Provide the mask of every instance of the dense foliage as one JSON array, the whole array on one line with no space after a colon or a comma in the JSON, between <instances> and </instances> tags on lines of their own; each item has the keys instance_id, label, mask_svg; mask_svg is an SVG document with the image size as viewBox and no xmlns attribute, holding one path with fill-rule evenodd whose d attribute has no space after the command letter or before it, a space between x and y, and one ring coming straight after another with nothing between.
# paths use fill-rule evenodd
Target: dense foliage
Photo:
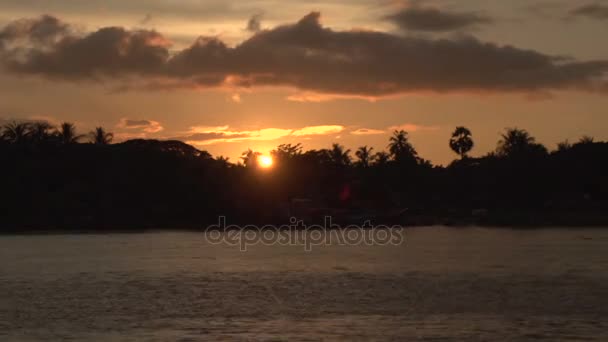
<instances>
[{"instance_id":1,"label":"dense foliage","mask_svg":"<svg viewBox=\"0 0 608 342\"><path fill-rule=\"evenodd\" d=\"M251 150L244 152L242 162L234 164L222 157L214 158L208 153L178 141L134 140L111 144L113 135L98 127L87 136L78 135L74 126L66 122L57 129L44 122L22 123L13 122L2 127L0 145L2 192L0 203L1 230L8 231L35 229L93 229L186 228L201 228L217 221L218 215L225 215L233 223L285 223L294 212L288 210L296 199L307 199L309 220L331 215L338 221L357 223L369 218L375 223L427 224L431 223L538 224L604 224L608 222L608 144L585 137L575 144L561 143L555 151L549 151L524 130L508 129L500 138L496 151L480 158L467 157L473 146L473 134L467 129L459 126L446 141L459 158L447 167L433 165L419 156L403 130L394 132L385 151L375 152L366 146L357 149L353 159L350 151L335 143L330 149L302 151L302 145L280 145L272 153L275 167L262 170L255 161L259 154Z\"/></svg>"}]
</instances>

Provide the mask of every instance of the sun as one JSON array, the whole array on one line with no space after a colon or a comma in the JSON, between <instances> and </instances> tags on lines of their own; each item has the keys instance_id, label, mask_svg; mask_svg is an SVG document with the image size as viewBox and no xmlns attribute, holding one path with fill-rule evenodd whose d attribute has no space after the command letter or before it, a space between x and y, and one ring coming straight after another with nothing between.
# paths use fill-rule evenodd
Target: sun
<instances>
[{"instance_id":1,"label":"sun","mask_svg":"<svg viewBox=\"0 0 608 342\"><path fill-rule=\"evenodd\" d=\"M257 160L260 167L265 168L270 168L273 164L273 160L271 156L265 155L260 155Z\"/></svg>"}]
</instances>

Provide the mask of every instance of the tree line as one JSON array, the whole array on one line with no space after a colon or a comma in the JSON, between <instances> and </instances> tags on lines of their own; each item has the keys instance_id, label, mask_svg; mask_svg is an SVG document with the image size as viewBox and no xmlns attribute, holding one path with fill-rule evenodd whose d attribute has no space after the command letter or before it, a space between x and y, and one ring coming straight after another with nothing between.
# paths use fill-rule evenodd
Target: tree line
<instances>
[{"instance_id":1,"label":"tree line","mask_svg":"<svg viewBox=\"0 0 608 342\"><path fill-rule=\"evenodd\" d=\"M457 127L446 140L446 145L459 157L447 166L437 166L419 156L406 131L398 130L391 135L385 150L375 151L372 147L362 146L353 151L334 143L330 148L304 151L302 144L281 144L272 151L274 166L269 170L258 170L258 152L246 150L237 164L222 156L214 158L208 153L181 142L137 139L112 144L113 135L100 126L85 135L80 135L72 123L63 123L56 127L46 122L9 122L0 128L1 189L0 210L2 230L45 229L128 229L146 227L178 227L199 228L223 215L234 222L251 223L284 221L295 199L308 200L307 217L317 219L329 214L345 221L369 219L377 223L426 224L462 224L473 223L499 225L579 225L605 224L608 205L608 144L586 136L574 143L563 141L551 152L524 129L508 128L501 134L495 150L481 157L469 156L475 145L472 132L465 127Z\"/></svg>"}]
</instances>

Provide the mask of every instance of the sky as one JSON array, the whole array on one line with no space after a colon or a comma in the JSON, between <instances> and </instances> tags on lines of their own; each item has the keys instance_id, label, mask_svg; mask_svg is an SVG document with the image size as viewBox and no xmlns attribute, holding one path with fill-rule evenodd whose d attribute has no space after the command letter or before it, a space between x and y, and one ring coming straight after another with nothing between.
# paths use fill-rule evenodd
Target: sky
<instances>
[{"instance_id":1,"label":"sky","mask_svg":"<svg viewBox=\"0 0 608 342\"><path fill-rule=\"evenodd\" d=\"M116 142L133 138L178 139L236 162L243 151L249 148L266 154L281 143L302 143L305 149L323 148L337 142L353 150L362 145L374 146L376 152L386 148L391 131L404 128L421 156L437 164L447 164L457 157L448 147L449 136L456 126L468 126L475 140L474 157L493 151L502 131L508 127L524 128L550 149L563 140L575 141L585 134L599 140L608 140L608 44L604 44L608 29L608 1L528 0L468 0L422 1L374 0L248 1L211 0L3 0L0 4L0 120L46 120L52 123L74 122L82 134L99 125L115 133Z\"/></svg>"}]
</instances>

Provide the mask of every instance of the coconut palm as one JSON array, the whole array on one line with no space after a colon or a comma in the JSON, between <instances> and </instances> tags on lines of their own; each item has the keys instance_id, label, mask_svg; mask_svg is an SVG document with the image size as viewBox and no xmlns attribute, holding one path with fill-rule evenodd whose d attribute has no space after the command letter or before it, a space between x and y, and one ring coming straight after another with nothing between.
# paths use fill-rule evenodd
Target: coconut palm
<instances>
[{"instance_id":1,"label":"coconut palm","mask_svg":"<svg viewBox=\"0 0 608 342\"><path fill-rule=\"evenodd\" d=\"M497 155L505 157L508 157L533 153L546 154L547 150L543 145L536 143L535 138L530 135L526 130L514 128L508 128L501 136L497 149Z\"/></svg>"},{"instance_id":2,"label":"coconut palm","mask_svg":"<svg viewBox=\"0 0 608 342\"><path fill-rule=\"evenodd\" d=\"M97 145L106 145L110 144L114 137L113 133L106 132L102 127L96 127L95 130L91 131L89 134L92 142Z\"/></svg>"},{"instance_id":3,"label":"coconut palm","mask_svg":"<svg viewBox=\"0 0 608 342\"><path fill-rule=\"evenodd\" d=\"M58 131L57 130L57 135L60 141L64 145L68 145L77 143L83 136L81 135L77 135L75 126L71 123L65 122L61 124L61 125Z\"/></svg>"},{"instance_id":4,"label":"coconut palm","mask_svg":"<svg viewBox=\"0 0 608 342\"><path fill-rule=\"evenodd\" d=\"M371 154L373 148L372 148L365 146L361 146L355 153L355 154L358 159L358 164L365 168L369 167L370 162L372 161L373 157Z\"/></svg>"},{"instance_id":5,"label":"coconut palm","mask_svg":"<svg viewBox=\"0 0 608 342\"><path fill-rule=\"evenodd\" d=\"M30 124L30 137L32 141L36 144L41 144L49 140L52 136L51 132L54 128L52 125L45 121L37 121L39 122L34 122Z\"/></svg>"},{"instance_id":6,"label":"coconut palm","mask_svg":"<svg viewBox=\"0 0 608 342\"><path fill-rule=\"evenodd\" d=\"M345 149L341 144L334 143L331 148L328 152L328 156L332 163L338 166L346 166L350 165L351 161L350 153L351 149Z\"/></svg>"},{"instance_id":7,"label":"coconut palm","mask_svg":"<svg viewBox=\"0 0 608 342\"><path fill-rule=\"evenodd\" d=\"M414 148L409 141L408 133L403 130L395 130L393 134L389 140L390 142L388 146L390 155L395 161L399 162L412 161L417 162L417 153Z\"/></svg>"},{"instance_id":8,"label":"coconut palm","mask_svg":"<svg viewBox=\"0 0 608 342\"><path fill-rule=\"evenodd\" d=\"M31 133L31 126L29 123L13 121L3 126L2 139L7 142L13 144L22 144L28 141Z\"/></svg>"},{"instance_id":9,"label":"coconut palm","mask_svg":"<svg viewBox=\"0 0 608 342\"><path fill-rule=\"evenodd\" d=\"M390 156L387 152L383 151L381 151L374 154L373 159L376 165L382 166L387 164L390 158Z\"/></svg>"},{"instance_id":10,"label":"coconut palm","mask_svg":"<svg viewBox=\"0 0 608 342\"><path fill-rule=\"evenodd\" d=\"M450 148L456 153L463 159L467 157L467 153L473 148L474 144L472 137L471 131L465 127L459 126L455 130L452 134L449 144Z\"/></svg>"}]
</instances>

